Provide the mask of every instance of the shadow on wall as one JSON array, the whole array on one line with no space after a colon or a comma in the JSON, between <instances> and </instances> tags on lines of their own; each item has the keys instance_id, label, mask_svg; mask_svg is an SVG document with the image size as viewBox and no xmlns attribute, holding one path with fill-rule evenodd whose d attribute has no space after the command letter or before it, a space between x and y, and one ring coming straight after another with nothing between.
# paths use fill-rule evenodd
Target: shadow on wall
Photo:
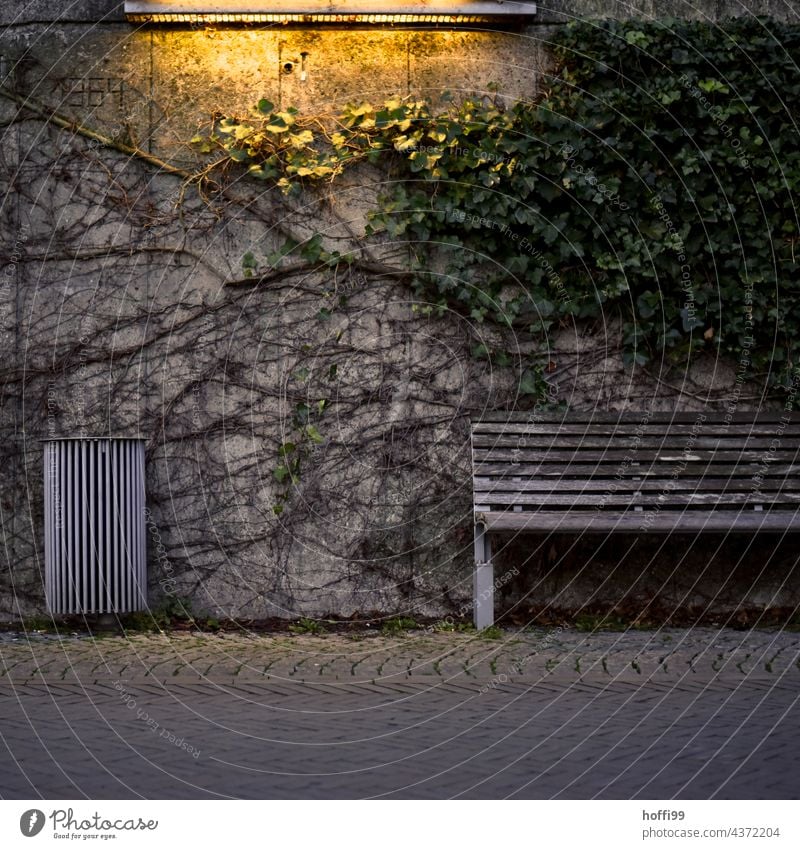
<instances>
[{"instance_id":1,"label":"shadow on wall","mask_svg":"<svg viewBox=\"0 0 800 849\"><path fill-rule=\"evenodd\" d=\"M516 566L520 573L502 591L497 603L498 620L503 613L502 623L516 624L593 621L613 625L657 624L662 625L713 624L744 627L793 623L800 601L800 590L797 541L789 537L756 536L745 534L677 534L669 536L616 534L604 538L557 535L498 540L497 574L502 574Z\"/></svg>"}]
</instances>

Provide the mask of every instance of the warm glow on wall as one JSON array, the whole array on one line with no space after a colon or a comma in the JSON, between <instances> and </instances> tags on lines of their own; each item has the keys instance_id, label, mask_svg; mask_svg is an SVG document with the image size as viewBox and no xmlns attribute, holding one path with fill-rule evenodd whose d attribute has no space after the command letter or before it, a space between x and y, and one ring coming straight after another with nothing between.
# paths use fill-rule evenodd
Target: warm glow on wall
<instances>
[{"instance_id":1,"label":"warm glow on wall","mask_svg":"<svg viewBox=\"0 0 800 849\"><path fill-rule=\"evenodd\" d=\"M535 16L537 4L499 0L398 0L342 0L336 3L319 0L208 0L125 0L125 12L128 20L135 23L204 25L225 24L268 24L399 25L417 26L421 25L466 26L503 23Z\"/></svg>"}]
</instances>

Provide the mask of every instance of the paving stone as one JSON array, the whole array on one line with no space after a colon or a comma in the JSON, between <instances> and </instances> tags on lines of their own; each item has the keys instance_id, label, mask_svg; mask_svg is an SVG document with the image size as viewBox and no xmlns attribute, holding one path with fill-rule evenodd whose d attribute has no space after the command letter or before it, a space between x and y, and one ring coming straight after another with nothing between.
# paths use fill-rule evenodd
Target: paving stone
<instances>
[{"instance_id":1,"label":"paving stone","mask_svg":"<svg viewBox=\"0 0 800 849\"><path fill-rule=\"evenodd\" d=\"M798 635L778 632L723 632L695 629L665 633L587 634L564 631L545 644L542 633L512 634L502 641L481 640L467 634L437 634L403 638L372 637L359 643L345 637L193 636L16 641L0 637L0 709L3 719L0 753L0 795L5 797L206 798L675 798L798 798L800 783L795 767L798 755ZM160 735L164 732L200 753L197 757ZM139 714L125 704L125 693L135 700Z\"/></svg>"}]
</instances>

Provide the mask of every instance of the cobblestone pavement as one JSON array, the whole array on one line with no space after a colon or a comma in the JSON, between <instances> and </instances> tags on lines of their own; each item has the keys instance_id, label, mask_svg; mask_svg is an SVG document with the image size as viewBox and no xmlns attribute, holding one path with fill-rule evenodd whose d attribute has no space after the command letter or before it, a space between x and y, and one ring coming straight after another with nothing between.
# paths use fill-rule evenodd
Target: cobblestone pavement
<instances>
[{"instance_id":1,"label":"cobblestone pavement","mask_svg":"<svg viewBox=\"0 0 800 849\"><path fill-rule=\"evenodd\" d=\"M797 798L800 792L797 764L800 753L800 634L772 631L669 630L594 634L557 629L504 634L501 640L487 640L473 634L416 632L403 636L292 636L179 634L97 638L0 634L0 795L4 798L363 798Z\"/></svg>"}]
</instances>

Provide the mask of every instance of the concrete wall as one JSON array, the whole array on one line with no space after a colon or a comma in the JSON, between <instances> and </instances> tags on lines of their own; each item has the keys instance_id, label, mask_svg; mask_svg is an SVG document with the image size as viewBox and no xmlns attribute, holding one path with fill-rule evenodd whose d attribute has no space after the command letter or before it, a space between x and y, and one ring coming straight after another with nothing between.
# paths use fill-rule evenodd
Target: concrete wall
<instances>
[{"instance_id":1,"label":"concrete wall","mask_svg":"<svg viewBox=\"0 0 800 849\"><path fill-rule=\"evenodd\" d=\"M534 98L547 81L549 26L572 17L680 14L712 17L751 12L794 15L785 4L561 3L541 8L540 23L519 33L460 32L136 29L123 21L120 3L91 0L67 4L35 0L0 7L1 122L2 126L0 235L5 283L0 307L2 430L0 501L4 568L0 612L9 617L43 608L41 438L81 434L143 435L147 440L151 598L180 595L216 615L258 617L383 612L434 616L453 611L470 596L471 516L467 415L488 407L513 404L513 370L492 369L468 355L475 338L458 315L420 319L403 284L364 277L288 276L264 287L234 286L247 250L262 258L285 240L323 232L332 245L347 245L380 187L378 174L364 171L299 203L241 183L222 196L199 192L171 169L193 170L199 164L186 142L214 111L243 112L261 97L323 115L351 100L411 93L436 100L446 88L457 94L487 91L492 83L507 100ZM735 375L729 365L699 361L679 389L658 378L624 372L613 327L603 334L567 330L552 341L558 397L578 408L690 407L724 402ZM284 489L273 477L279 444L295 437L291 418L298 404L328 402L318 425L325 441L312 450L280 516L273 509ZM307 52L307 80L283 67ZM402 267L406 255L388 246L379 260ZM334 306L332 318L322 320L319 309ZM75 132L73 122L99 136Z\"/></svg>"}]
</instances>

